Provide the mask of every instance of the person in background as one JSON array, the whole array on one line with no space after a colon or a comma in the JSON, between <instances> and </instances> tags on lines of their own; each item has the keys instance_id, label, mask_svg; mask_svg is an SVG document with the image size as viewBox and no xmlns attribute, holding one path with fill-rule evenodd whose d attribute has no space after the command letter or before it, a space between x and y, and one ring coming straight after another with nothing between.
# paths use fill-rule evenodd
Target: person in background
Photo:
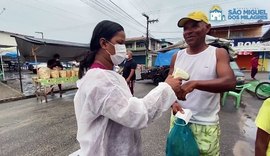
<instances>
[{"instance_id":1,"label":"person in background","mask_svg":"<svg viewBox=\"0 0 270 156\"><path fill-rule=\"evenodd\" d=\"M54 54L53 58L47 61L47 67L53 70L62 70L63 68L63 66L60 61L60 55L58 54ZM62 85L60 84L58 84L58 86L60 93L60 97L62 97ZM51 92L53 95L53 90L54 90L52 87Z\"/></svg>"},{"instance_id":2,"label":"person in background","mask_svg":"<svg viewBox=\"0 0 270 156\"><path fill-rule=\"evenodd\" d=\"M63 67L60 61L60 55L58 54L54 54L53 58L47 61L47 67L51 69L57 69L57 68L61 70L63 69Z\"/></svg>"},{"instance_id":3,"label":"person in background","mask_svg":"<svg viewBox=\"0 0 270 156\"><path fill-rule=\"evenodd\" d=\"M228 53L225 49L213 47L206 44L205 39L207 34L210 30L211 26L206 15L200 11L191 12L187 17L181 18L178 22L178 26L183 28L183 35L188 47L185 49L181 50L174 55L171 62L169 74L173 73L175 68L179 68L187 72L190 76L189 80L183 82L181 89L181 96L177 96L181 99L171 107L174 115L177 111L181 111L181 107L191 110L193 114L189 125L198 144L201 156L220 156L220 143L219 145L220 133L219 118L218 113L220 109L220 93L223 92L234 89L236 85L236 80L233 71L230 66L229 61L230 61ZM172 114L171 124L175 118Z\"/></svg>"},{"instance_id":4,"label":"person in background","mask_svg":"<svg viewBox=\"0 0 270 156\"><path fill-rule=\"evenodd\" d=\"M255 121L257 127L257 132L255 144L255 156L270 156L270 97L263 102L263 103L258 113L257 117Z\"/></svg>"},{"instance_id":5,"label":"person in background","mask_svg":"<svg viewBox=\"0 0 270 156\"><path fill-rule=\"evenodd\" d=\"M176 100L180 91L181 79L172 78L170 74L167 79L152 90L143 98L139 98L133 97L124 77L113 70L113 65L118 65L124 61L126 57L125 36L124 28L119 24L108 20L104 20L97 24L94 29L90 43L90 49L91 53L80 63L79 78L77 85L78 89L74 98L75 113L78 127L77 135L77 139L80 145L80 149L72 154L83 156L142 156L141 137L140 130L147 127L151 123L162 115L163 112L167 111ZM85 73L86 68L90 69Z\"/></svg>"},{"instance_id":6,"label":"person in background","mask_svg":"<svg viewBox=\"0 0 270 156\"><path fill-rule=\"evenodd\" d=\"M256 78L255 77L258 71L258 66L260 65L258 61L259 61L259 57L258 56L254 56L253 58L252 56L251 63L251 78L255 80Z\"/></svg>"},{"instance_id":7,"label":"person in background","mask_svg":"<svg viewBox=\"0 0 270 156\"><path fill-rule=\"evenodd\" d=\"M133 55L131 51L129 49L127 52L127 56L126 56L127 58L124 64L123 73L123 77L125 78L128 85L132 94L133 96L134 94L134 85L136 78L136 74L135 72L137 67L137 63L135 61L132 56Z\"/></svg>"}]
</instances>

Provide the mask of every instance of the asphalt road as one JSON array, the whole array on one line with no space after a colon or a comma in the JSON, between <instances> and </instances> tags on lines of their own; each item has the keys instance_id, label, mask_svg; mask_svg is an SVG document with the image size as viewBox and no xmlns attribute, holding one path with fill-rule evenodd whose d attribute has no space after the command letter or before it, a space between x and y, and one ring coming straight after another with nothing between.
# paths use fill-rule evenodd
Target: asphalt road
<instances>
[{"instance_id":1,"label":"asphalt road","mask_svg":"<svg viewBox=\"0 0 270 156\"><path fill-rule=\"evenodd\" d=\"M75 91L69 91L64 94L62 98L58 98L57 93L54 97L50 97L48 103L40 103L34 98L7 103L0 104L0 156L13 156L18 155L23 156L50 155L65 156L80 148L76 140L76 122L74 112L73 99ZM244 92L242 105L238 110L234 108L232 99L229 99L224 107L220 110L220 121L222 134L221 137L221 155L226 156L230 156L234 155L239 156L246 155L244 156L254 155L254 144L256 129L254 122L258 110L262 102L252 95ZM168 132L170 112L168 110L160 119L149 125L149 127L142 131L143 145L143 152L144 156L164 156L166 137ZM148 81L136 82L135 91L135 96L142 97L148 93L154 86Z\"/></svg>"}]
</instances>

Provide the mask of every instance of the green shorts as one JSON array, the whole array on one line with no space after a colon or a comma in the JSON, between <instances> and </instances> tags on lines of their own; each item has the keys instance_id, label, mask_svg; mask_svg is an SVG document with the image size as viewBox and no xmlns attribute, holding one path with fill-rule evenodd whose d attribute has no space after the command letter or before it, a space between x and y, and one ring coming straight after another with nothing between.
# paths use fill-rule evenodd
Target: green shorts
<instances>
[{"instance_id":1,"label":"green shorts","mask_svg":"<svg viewBox=\"0 0 270 156\"><path fill-rule=\"evenodd\" d=\"M219 124L215 125L205 125L190 123L189 125L191 130L192 130L194 136L199 148L200 152L200 156L220 156L220 141L219 143L220 137L220 126ZM173 125L175 118L172 114L171 117L170 126L170 130L173 126Z\"/></svg>"}]
</instances>

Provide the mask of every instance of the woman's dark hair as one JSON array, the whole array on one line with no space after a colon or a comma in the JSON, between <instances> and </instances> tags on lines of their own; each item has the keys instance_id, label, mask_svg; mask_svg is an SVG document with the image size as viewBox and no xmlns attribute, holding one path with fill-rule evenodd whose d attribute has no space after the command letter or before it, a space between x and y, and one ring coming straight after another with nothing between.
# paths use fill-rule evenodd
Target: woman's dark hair
<instances>
[{"instance_id":1,"label":"woman's dark hair","mask_svg":"<svg viewBox=\"0 0 270 156\"><path fill-rule=\"evenodd\" d=\"M83 61L80 62L79 71L79 78L81 78L84 74L85 69L87 69L91 66L95 59L95 57L98 51L101 47L99 42L100 40L100 38L104 38L109 41L114 37L116 33L120 31L124 31L124 28L119 24L108 20L104 20L97 24L95 28L94 29L90 43L90 51L83 60Z\"/></svg>"}]
</instances>

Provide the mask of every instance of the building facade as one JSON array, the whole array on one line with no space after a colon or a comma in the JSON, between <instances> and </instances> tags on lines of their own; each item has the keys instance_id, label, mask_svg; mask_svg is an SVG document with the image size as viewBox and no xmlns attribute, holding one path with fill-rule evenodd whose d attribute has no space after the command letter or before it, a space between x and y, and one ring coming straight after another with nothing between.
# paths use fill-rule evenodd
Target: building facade
<instances>
[{"instance_id":1,"label":"building facade","mask_svg":"<svg viewBox=\"0 0 270 156\"><path fill-rule=\"evenodd\" d=\"M269 25L270 21L257 21L259 22L244 24L237 24L227 25L213 26L209 34L215 37L229 39L227 40L231 40L231 46L234 48L240 46L251 46L260 43L259 39L262 35L262 30L264 25ZM236 59L236 61L240 68L248 70L251 70L251 66L250 61L252 57L258 55L260 59L260 63L263 66L259 66L259 70L262 71L268 71L270 70L267 56L268 56L267 52L261 51L255 51L248 49L249 50L245 50L237 51L238 55Z\"/></svg>"},{"instance_id":2,"label":"building facade","mask_svg":"<svg viewBox=\"0 0 270 156\"><path fill-rule=\"evenodd\" d=\"M11 37L11 35L15 35L15 33L12 33L4 31L0 31L0 46L1 48L10 47L16 47L17 45L17 44L14 37Z\"/></svg>"},{"instance_id":3,"label":"building facade","mask_svg":"<svg viewBox=\"0 0 270 156\"><path fill-rule=\"evenodd\" d=\"M146 43L146 37L135 37L133 38L127 38L126 41L126 45L127 49L132 51L134 60L139 64L145 65L146 67L150 67L154 65L156 59L157 53L158 50L169 45L171 45L171 43L164 40L160 41L160 40L149 37L149 46L148 48L149 50L147 54Z\"/></svg>"}]
</instances>

